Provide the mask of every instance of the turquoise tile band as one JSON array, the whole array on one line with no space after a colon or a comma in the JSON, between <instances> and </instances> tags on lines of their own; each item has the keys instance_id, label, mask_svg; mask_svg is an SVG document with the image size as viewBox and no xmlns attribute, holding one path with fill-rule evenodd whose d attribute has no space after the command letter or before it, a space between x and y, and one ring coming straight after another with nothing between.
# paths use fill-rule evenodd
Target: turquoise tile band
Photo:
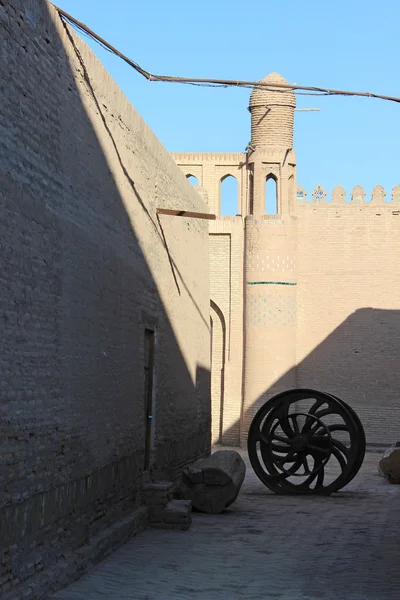
<instances>
[{"instance_id":1,"label":"turquoise tile band","mask_svg":"<svg viewBox=\"0 0 400 600\"><path fill-rule=\"evenodd\" d=\"M269 281L259 281L261 282L255 281L249 281L245 283L248 285L282 285L295 286L298 284L294 282L289 282Z\"/></svg>"}]
</instances>

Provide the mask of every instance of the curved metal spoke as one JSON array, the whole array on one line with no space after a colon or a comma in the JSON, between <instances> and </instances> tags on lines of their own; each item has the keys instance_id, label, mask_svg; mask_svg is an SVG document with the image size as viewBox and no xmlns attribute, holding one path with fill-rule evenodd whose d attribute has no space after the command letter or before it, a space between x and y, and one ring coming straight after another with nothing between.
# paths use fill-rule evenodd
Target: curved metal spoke
<instances>
[{"instance_id":1,"label":"curved metal spoke","mask_svg":"<svg viewBox=\"0 0 400 600\"><path fill-rule=\"evenodd\" d=\"M322 419L322 417L333 414L339 414L337 411L336 407L328 406L329 407L318 412L316 412L314 416L320 419Z\"/></svg>"},{"instance_id":2,"label":"curved metal spoke","mask_svg":"<svg viewBox=\"0 0 400 600\"><path fill-rule=\"evenodd\" d=\"M311 429L309 433L313 436L321 429L321 430L325 430L324 433L325 437L327 434L327 429L331 434L331 432L338 431L344 431L348 432L348 426L345 424L336 424L328 425L324 426L324 427L317 423L314 427L316 428L312 429ZM322 434L317 434L320 435Z\"/></svg>"},{"instance_id":3,"label":"curved metal spoke","mask_svg":"<svg viewBox=\"0 0 400 600\"><path fill-rule=\"evenodd\" d=\"M318 479L317 477L316 487L322 487L324 479L325 473L325 468L322 468L318 473Z\"/></svg>"},{"instance_id":4,"label":"curved metal spoke","mask_svg":"<svg viewBox=\"0 0 400 600\"><path fill-rule=\"evenodd\" d=\"M336 439L332 439L332 445L342 452L345 456L347 458L349 454L349 448L348 448L340 441Z\"/></svg>"},{"instance_id":5,"label":"curved metal spoke","mask_svg":"<svg viewBox=\"0 0 400 600\"><path fill-rule=\"evenodd\" d=\"M329 406L328 408L318 411L317 411L311 415L308 413L313 418L308 421L310 422L312 421L315 425L315 419L321 420L322 418L323 417L332 414L336 414L336 411L331 409L333 408Z\"/></svg>"},{"instance_id":6,"label":"curved metal spoke","mask_svg":"<svg viewBox=\"0 0 400 600\"><path fill-rule=\"evenodd\" d=\"M299 435L300 433L300 431L296 416L296 414L292 415L289 415L290 418L293 424L293 428L295 435Z\"/></svg>"},{"instance_id":7,"label":"curved metal spoke","mask_svg":"<svg viewBox=\"0 0 400 600\"><path fill-rule=\"evenodd\" d=\"M302 457L302 464L304 468L304 474L306 475L310 475L311 473L307 459L307 455L306 457L305 453Z\"/></svg>"},{"instance_id":8,"label":"curved metal spoke","mask_svg":"<svg viewBox=\"0 0 400 600\"><path fill-rule=\"evenodd\" d=\"M329 455L331 452L330 448L325 448L312 444L308 444L307 449L320 453L325 455Z\"/></svg>"},{"instance_id":9,"label":"curved metal spoke","mask_svg":"<svg viewBox=\"0 0 400 600\"><path fill-rule=\"evenodd\" d=\"M337 459L342 470L343 471L344 471L347 465L347 463L343 456L337 448L333 447L332 449L332 453Z\"/></svg>"},{"instance_id":10,"label":"curved metal spoke","mask_svg":"<svg viewBox=\"0 0 400 600\"><path fill-rule=\"evenodd\" d=\"M274 411L274 417L277 418L281 429L288 439L292 439L295 435L294 431L291 426L288 411L289 407L285 404L278 409L280 410Z\"/></svg>"},{"instance_id":11,"label":"curved metal spoke","mask_svg":"<svg viewBox=\"0 0 400 600\"><path fill-rule=\"evenodd\" d=\"M291 444L290 440L289 439L279 435L278 436L275 432L272 436L272 439L275 440L285 443L290 446Z\"/></svg>"},{"instance_id":12,"label":"curved metal spoke","mask_svg":"<svg viewBox=\"0 0 400 600\"><path fill-rule=\"evenodd\" d=\"M288 476L294 475L301 466L301 460L299 459L297 459L295 463L285 471L288 473Z\"/></svg>"},{"instance_id":13,"label":"curved metal spoke","mask_svg":"<svg viewBox=\"0 0 400 600\"><path fill-rule=\"evenodd\" d=\"M270 443L268 438L265 436L264 436L263 432L259 431L256 437L256 440L261 442L266 445L267 445Z\"/></svg>"},{"instance_id":14,"label":"curved metal spoke","mask_svg":"<svg viewBox=\"0 0 400 600\"><path fill-rule=\"evenodd\" d=\"M299 485L299 489L308 489L315 479L317 479L316 486L322 485L322 484L324 477L324 469L323 469L319 471L314 471L306 480ZM322 479L321 477L322 474Z\"/></svg>"},{"instance_id":15,"label":"curved metal spoke","mask_svg":"<svg viewBox=\"0 0 400 600\"><path fill-rule=\"evenodd\" d=\"M314 404L313 405L308 411L308 416L303 426L302 432L306 432L308 428L308 424L311 423L315 423L315 419L312 418L315 414L318 409L325 404L326 404L326 400L318 400L316 399Z\"/></svg>"},{"instance_id":16,"label":"curved metal spoke","mask_svg":"<svg viewBox=\"0 0 400 600\"><path fill-rule=\"evenodd\" d=\"M270 447L272 451L279 452L287 454L288 450L289 450L290 446L282 446L278 444L270 443L269 447Z\"/></svg>"},{"instance_id":17,"label":"curved metal spoke","mask_svg":"<svg viewBox=\"0 0 400 600\"><path fill-rule=\"evenodd\" d=\"M313 405L308 412L309 415L315 415L316 412L319 408L325 404L326 404L326 400L325 399L321 400L315 399L315 401Z\"/></svg>"},{"instance_id":18,"label":"curved metal spoke","mask_svg":"<svg viewBox=\"0 0 400 600\"><path fill-rule=\"evenodd\" d=\"M326 434L324 436L323 433L312 436L310 436L310 441L314 444L319 446L317 447L328 447L330 444L330 439L332 439L328 436L327 432L323 432Z\"/></svg>"},{"instance_id":19,"label":"curved metal spoke","mask_svg":"<svg viewBox=\"0 0 400 600\"><path fill-rule=\"evenodd\" d=\"M328 425L327 428L330 432L339 431L344 431L348 432L349 430L347 425L345 424L335 424L331 425Z\"/></svg>"},{"instance_id":20,"label":"curved metal spoke","mask_svg":"<svg viewBox=\"0 0 400 600\"><path fill-rule=\"evenodd\" d=\"M295 462L296 459L292 460L291 460L295 455L296 454L295 450L291 450L284 458L279 460L275 461L277 464L282 465L289 462Z\"/></svg>"},{"instance_id":21,"label":"curved metal spoke","mask_svg":"<svg viewBox=\"0 0 400 600\"><path fill-rule=\"evenodd\" d=\"M289 419L285 418L287 419L281 421L280 426L283 431L288 438L291 439L294 437L295 433L292 428L291 428Z\"/></svg>"},{"instance_id":22,"label":"curved metal spoke","mask_svg":"<svg viewBox=\"0 0 400 600\"><path fill-rule=\"evenodd\" d=\"M306 451L307 451L307 453L311 455L315 462L316 467L318 468L322 468L326 463L330 456L330 454L325 454L320 452L320 449L316 450L312 449L311 450L309 446Z\"/></svg>"}]
</instances>

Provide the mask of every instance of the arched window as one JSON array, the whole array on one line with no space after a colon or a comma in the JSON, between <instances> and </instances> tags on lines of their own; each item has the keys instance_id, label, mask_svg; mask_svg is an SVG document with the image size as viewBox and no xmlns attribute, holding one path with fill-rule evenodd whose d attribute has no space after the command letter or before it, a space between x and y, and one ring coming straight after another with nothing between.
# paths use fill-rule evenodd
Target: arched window
<instances>
[{"instance_id":1,"label":"arched window","mask_svg":"<svg viewBox=\"0 0 400 600\"><path fill-rule=\"evenodd\" d=\"M191 184L195 186L200 184L198 180L195 176L191 174L187 174L186 177Z\"/></svg>"},{"instance_id":2,"label":"arched window","mask_svg":"<svg viewBox=\"0 0 400 600\"><path fill-rule=\"evenodd\" d=\"M278 214L278 204L277 181L274 175L269 175L266 179L265 191L266 201L265 206L266 214L274 214L274 215Z\"/></svg>"},{"instance_id":3,"label":"arched window","mask_svg":"<svg viewBox=\"0 0 400 600\"><path fill-rule=\"evenodd\" d=\"M294 184L295 184L294 177L292 174L289 178L288 182L289 186L289 204L290 210L292 210L296 203L295 189Z\"/></svg>"},{"instance_id":4,"label":"arched window","mask_svg":"<svg viewBox=\"0 0 400 600\"><path fill-rule=\"evenodd\" d=\"M220 216L231 216L235 215L239 212L238 199L238 182L236 178L230 175L227 175L221 179L220 186Z\"/></svg>"},{"instance_id":5,"label":"arched window","mask_svg":"<svg viewBox=\"0 0 400 600\"><path fill-rule=\"evenodd\" d=\"M249 177L249 214L253 216L254 210L254 177L252 172L250 172Z\"/></svg>"}]
</instances>

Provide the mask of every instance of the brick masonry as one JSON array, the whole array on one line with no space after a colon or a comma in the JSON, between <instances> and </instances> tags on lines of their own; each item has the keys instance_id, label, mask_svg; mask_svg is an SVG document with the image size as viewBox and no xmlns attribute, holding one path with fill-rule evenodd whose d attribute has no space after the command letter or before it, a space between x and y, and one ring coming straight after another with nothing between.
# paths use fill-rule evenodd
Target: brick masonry
<instances>
[{"instance_id":1,"label":"brick masonry","mask_svg":"<svg viewBox=\"0 0 400 600\"><path fill-rule=\"evenodd\" d=\"M150 470L149 478L171 480L187 463L210 452L209 361L209 298L208 225L203 221L155 215L157 206L206 212L208 208L87 46L61 20L46 0L0 0L0 195L1 207L0 318L2 325L0 364L0 595L5 598L42 598L44 594L74 577L142 527L147 519L141 500L144 462L145 420L144 395L144 329L155 330L155 355Z\"/></svg>"},{"instance_id":2,"label":"brick masonry","mask_svg":"<svg viewBox=\"0 0 400 600\"><path fill-rule=\"evenodd\" d=\"M243 312L244 308L242 288L243 274L243 251L244 225L241 217L225 217L218 220L210 225L210 273L211 313L213 321L212 356L213 442L228 445L239 444L241 421L242 376L244 355L243 342Z\"/></svg>"},{"instance_id":3,"label":"brick masonry","mask_svg":"<svg viewBox=\"0 0 400 600\"><path fill-rule=\"evenodd\" d=\"M210 227L211 298L226 326L225 336L234 352L229 356L225 349L222 382L221 367L222 328L213 327L212 395L213 421L220 425L219 439L228 439L230 444L245 443L248 427L258 407L276 393L292 387L310 387L333 393L353 405L363 421L369 446L388 445L399 438L400 404L398 397L398 366L400 362L400 272L398 265L400 230L400 185L394 187L390 197L379 184L373 189L370 203L365 191L358 185L352 190L346 203L346 190L336 185L329 203L325 189L318 184L307 199L307 192L296 184L296 156L293 146L295 95L291 92L282 93L273 84L286 82L279 74L272 73L261 81L272 85L268 88L255 88L250 95L251 139L247 153L174 153L173 157L185 175L194 174L209 196L210 210L216 213L217 219ZM238 180L237 211L241 216L220 217L221 183L228 173ZM266 215L266 180L272 178L276 183L276 214ZM237 242L236 253L232 251L234 238ZM238 307L234 315L232 297Z\"/></svg>"},{"instance_id":4,"label":"brick masonry","mask_svg":"<svg viewBox=\"0 0 400 600\"><path fill-rule=\"evenodd\" d=\"M400 218L396 206L388 204L377 207L372 204L335 206L309 203L298 207L298 247L297 362L297 385L320 388L342 397L354 407L366 427L367 441L371 444L390 444L400 437L400 404L398 394L398 366L400 362L400 275L397 262L400 236Z\"/></svg>"}]
</instances>

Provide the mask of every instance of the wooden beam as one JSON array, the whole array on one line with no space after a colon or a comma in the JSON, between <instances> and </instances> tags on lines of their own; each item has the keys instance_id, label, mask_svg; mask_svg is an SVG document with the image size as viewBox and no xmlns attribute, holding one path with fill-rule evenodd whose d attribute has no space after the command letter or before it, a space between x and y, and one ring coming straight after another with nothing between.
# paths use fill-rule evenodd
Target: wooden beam
<instances>
[{"instance_id":1,"label":"wooden beam","mask_svg":"<svg viewBox=\"0 0 400 600\"><path fill-rule=\"evenodd\" d=\"M216 220L216 214L202 213L193 212L182 210L175 210L171 209L157 208L156 210L157 214L161 214L173 216L177 216L189 218L194 218L210 220Z\"/></svg>"}]
</instances>

